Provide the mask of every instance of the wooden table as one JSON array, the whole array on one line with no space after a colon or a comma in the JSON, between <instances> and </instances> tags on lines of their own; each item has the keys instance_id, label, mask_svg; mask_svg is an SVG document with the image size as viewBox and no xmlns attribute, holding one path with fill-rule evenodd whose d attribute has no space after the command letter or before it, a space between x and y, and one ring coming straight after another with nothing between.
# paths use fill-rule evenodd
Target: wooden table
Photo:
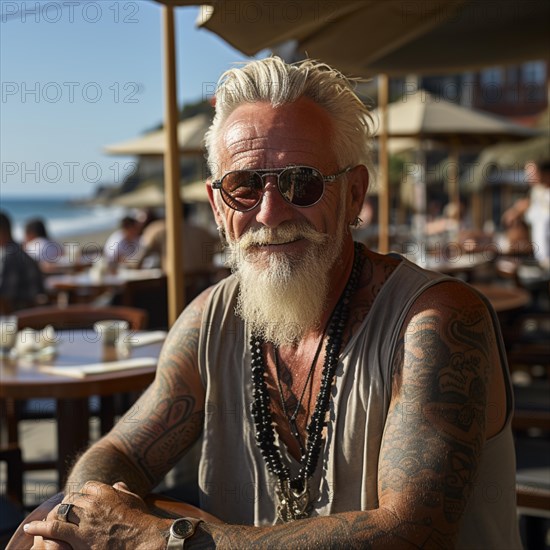
<instances>
[{"instance_id":1,"label":"wooden table","mask_svg":"<svg viewBox=\"0 0 550 550\"><path fill-rule=\"evenodd\" d=\"M87 376L83 378L78 378L46 373L39 370L41 364L23 359L9 359L1 358L0 363L0 399L24 400L38 398L56 398L56 405L58 458L57 465L60 487L64 484L67 472L67 465L89 444L89 396L112 396L117 394L144 390L154 379L156 367L146 367ZM104 349L93 330L68 330L58 332L57 347L57 356L46 364L58 366L105 362L116 359L116 351L112 348ZM133 348L130 357L158 357L163 344L156 343ZM133 337L139 338L139 331Z\"/></svg>"},{"instance_id":2,"label":"wooden table","mask_svg":"<svg viewBox=\"0 0 550 550\"><path fill-rule=\"evenodd\" d=\"M108 273L99 278L95 276L92 270L88 270L77 273L48 276L45 281L46 288L52 294L56 294L60 303L64 304L70 302L88 301L88 298L94 299L99 295L106 292L122 292L127 284L134 281L152 281L161 280L164 276L162 270L158 269L120 269L115 273Z\"/></svg>"}]
</instances>

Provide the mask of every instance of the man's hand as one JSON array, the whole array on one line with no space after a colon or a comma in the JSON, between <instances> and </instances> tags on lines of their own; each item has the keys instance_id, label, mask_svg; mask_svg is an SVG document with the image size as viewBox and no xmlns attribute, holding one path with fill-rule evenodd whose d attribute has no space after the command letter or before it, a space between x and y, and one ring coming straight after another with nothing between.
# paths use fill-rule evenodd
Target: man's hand
<instances>
[{"instance_id":1,"label":"man's hand","mask_svg":"<svg viewBox=\"0 0 550 550\"><path fill-rule=\"evenodd\" d=\"M26 533L35 537L35 548L48 550L73 548L83 550L128 548L153 550L165 548L171 521L159 518L150 514L143 499L130 491L124 483L118 482L111 486L98 482L90 481L85 484L79 493L71 493L65 497L63 503L72 505L65 521L58 515L61 504L52 509L44 521L34 521L24 527ZM41 536L45 541L39 541Z\"/></svg>"}]
</instances>

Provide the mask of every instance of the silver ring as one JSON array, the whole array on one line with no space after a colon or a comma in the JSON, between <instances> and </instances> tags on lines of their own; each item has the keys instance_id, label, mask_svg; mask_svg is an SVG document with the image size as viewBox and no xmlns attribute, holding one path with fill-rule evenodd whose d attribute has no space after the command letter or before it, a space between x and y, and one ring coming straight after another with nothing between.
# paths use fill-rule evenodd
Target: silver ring
<instances>
[{"instance_id":1,"label":"silver ring","mask_svg":"<svg viewBox=\"0 0 550 550\"><path fill-rule=\"evenodd\" d=\"M57 513L57 517L59 521L68 522L70 522L69 521L68 517L71 510L74 505L72 504L62 503L59 507Z\"/></svg>"}]
</instances>

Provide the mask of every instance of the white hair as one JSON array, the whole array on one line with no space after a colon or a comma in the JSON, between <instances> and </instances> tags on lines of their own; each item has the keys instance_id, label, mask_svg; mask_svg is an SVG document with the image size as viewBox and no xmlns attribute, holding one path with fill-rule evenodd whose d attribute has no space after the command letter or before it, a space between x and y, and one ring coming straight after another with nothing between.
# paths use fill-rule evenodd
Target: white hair
<instances>
[{"instance_id":1,"label":"white hair","mask_svg":"<svg viewBox=\"0 0 550 550\"><path fill-rule=\"evenodd\" d=\"M328 113L333 123L333 136L327 136L334 144L334 152L342 168L364 164L373 178L371 115L368 109L354 92L353 83L340 72L323 63L313 60L307 60L292 64L288 64L278 57L275 56L251 62L240 68L234 68L227 71L220 77L216 94L216 113L212 124L205 137L208 163L211 174L216 178L221 177L219 141L225 122L231 113L243 103L268 102L275 108L295 101L303 97L311 99Z\"/></svg>"}]
</instances>

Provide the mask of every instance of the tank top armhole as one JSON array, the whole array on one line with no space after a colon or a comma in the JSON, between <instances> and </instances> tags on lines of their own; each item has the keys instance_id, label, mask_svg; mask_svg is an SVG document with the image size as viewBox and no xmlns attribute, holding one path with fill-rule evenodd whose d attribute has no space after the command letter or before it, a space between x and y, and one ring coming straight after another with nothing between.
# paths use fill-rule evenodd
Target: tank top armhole
<instances>
[{"instance_id":1,"label":"tank top armhole","mask_svg":"<svg viewBox=\"0 0 550 550\"><path fill-rule=\"evenodd\" d=\"M206 387L209 376L208 374L207 353L210 346L210 338L214 337L219 323L220 307L224 309L222 315L227 314L229 309L234 307L238 285L236 278L232 274L216 284L207 299L203 310L198 340L198 368L202 383Z\"/></svg>"}]
</instances>

